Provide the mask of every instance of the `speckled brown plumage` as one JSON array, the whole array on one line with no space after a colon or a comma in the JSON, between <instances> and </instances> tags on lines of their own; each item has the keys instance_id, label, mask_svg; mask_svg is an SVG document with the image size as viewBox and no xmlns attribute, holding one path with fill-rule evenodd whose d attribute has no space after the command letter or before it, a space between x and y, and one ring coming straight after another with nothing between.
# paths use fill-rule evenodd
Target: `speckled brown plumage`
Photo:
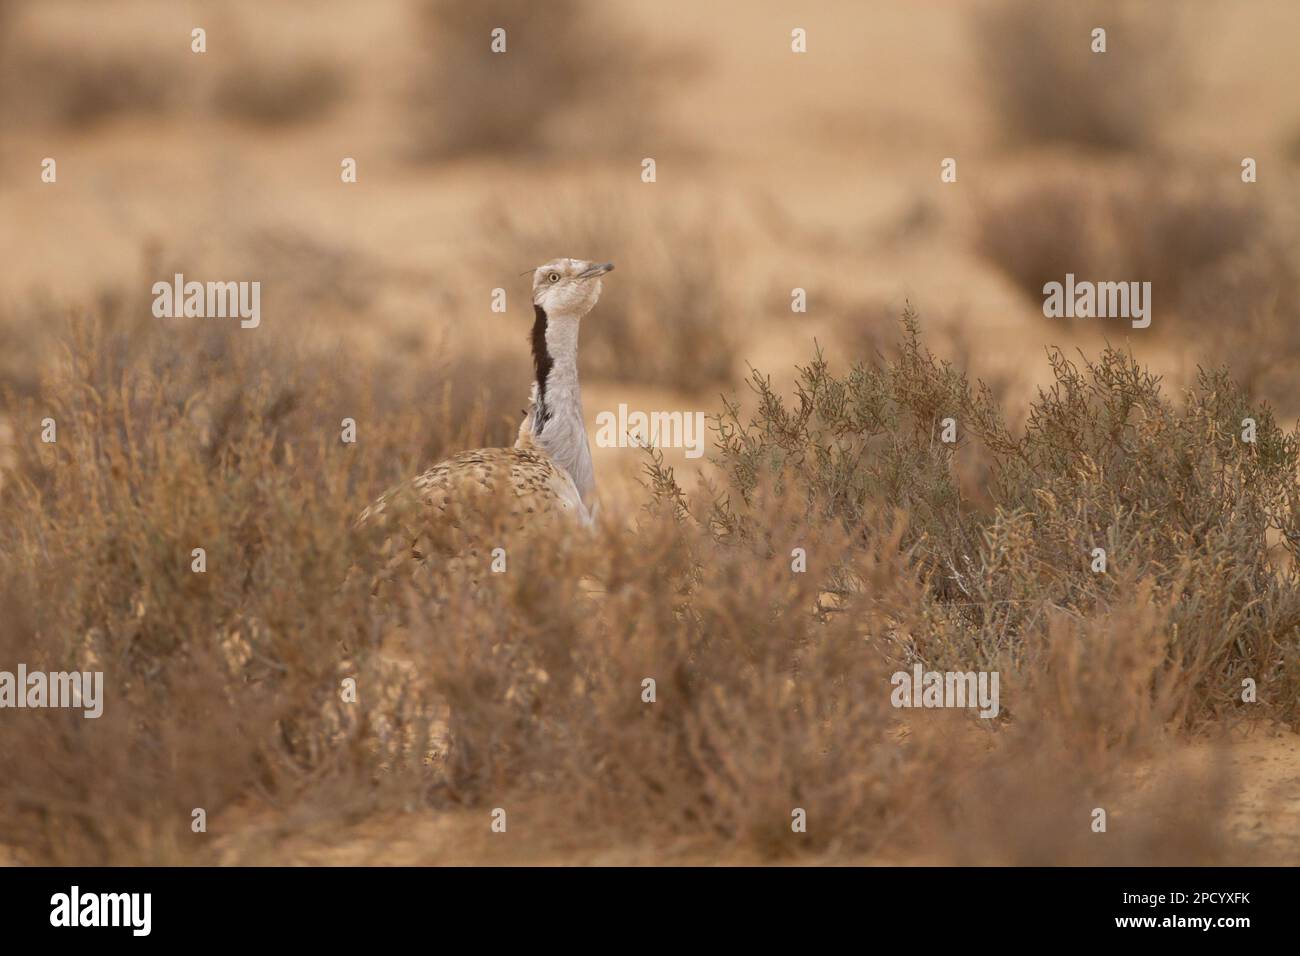
<instances>
[{"instance_id":1,"label":"speckled brown plumage","mask_svg":"<svg viewBox=\"0 0 1300 956\"><path fill-rule=\"evenodd\" d=\"M461 453L436 465L382 496L359 516L357 527L377 525L385 530L384 567L371 582L372 593L379 594L386 580L414 573L428 559L446 571L478 581L489 569L494 548L507 548L516 535L563 523L587 523L588 516L571 478L548 457L525 440L524 447L478 449Z\"/></svg>"},{"instance_id":2,"label":"speckled brown plumage","mask_svg":"<svg viewBox=\"0 0 1300 956\"><path fill-rule=\"evenodd\" d=\"M571 478L530 442L523 440L520 447L479 449L461 453L432 467L403 486L384 495L361 514L358 524L366 524L385 514L395 498L407 493L420 503L424 515L436 514L459 524L464 517L452 505L474 501L485 504L497 495L503 495L505 512L518 524L553 515L565 515L585 522L589 519Z\"/></svg>"}]
</instances>

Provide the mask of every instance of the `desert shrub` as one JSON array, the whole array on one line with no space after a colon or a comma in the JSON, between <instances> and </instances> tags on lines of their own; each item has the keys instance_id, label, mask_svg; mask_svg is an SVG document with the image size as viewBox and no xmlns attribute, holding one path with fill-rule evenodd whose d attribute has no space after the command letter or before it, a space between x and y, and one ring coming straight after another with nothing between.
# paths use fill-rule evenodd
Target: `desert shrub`
<instances>
[{"instance_id":1,"label":"desert shrub","mask_svg":"<svg viewBox=\"0 0 1300 956\"><path fill-rule=\"evenodd\" d=\"M977 251L1006 276L1028 298L1042 301L1044 283L1063 280L1068 272L1082 279L1106 275L1106 268L1119 265L1112 260L1113 249L1104 216L1097 208L1105 199L1085 182L1061 180L1035 183L1006 196L986 198L977 205L974 244Z\"/></svg>"},{"instance_id":2,"label":"desert shrub","mask_svg":"<svg viewBox=\"0 0 1300 956\"><path fill-rule=\"evenodd\" d=\"M30 397L39 390L39 375L41 364L50 351L53 337L49 333L62 316L58 307L48 300L35 299L10 305L4 308L9 320L0 324L0 401L13 401L15 396Z\"/></svg>"},{"instance_id":3,"label":"desert shrub","mask_svg":"<svg viewBox=\"0 0 1300 956\"><path fill-rule=\"evenodd\" d=\"M841 839L862 840L887 795L874 778L899 762L888 736L884 697L870 692L872 669L852 666L862 651L855 625L849 619L821 620L806 611L817 598L815 576L790 575L786 562L718 545L671 522L651 522L634 534L610 526L595 542L568 538L558 546L511 552L521 564L485 591L461 591L450 605L411 628L432 688L449 700L449 749L439 793L442 799L477 802L508 789L522 799L565 792L565 807L579 825L694 833L782 852L791 806L809 804ZM642 700L647 677L656 680L656 704ZM473 628L448 629L447 620L474 621Z\"/></svg>"},{"instance_id":4,"label":"desert shrub","mask_svg":"<svg viewBox=\"0 0 1300 956\"><path fill-rule=\"evenodd\" d=\"M978 207L975 247L1011 279L1027 296L1041 302L1045 282L1062 281L1067 272L1088 280L1151 281L1153 296L1177 310L1194 287L1205 289L1207 272L1213 272L1245 247L1257 245L1267 223L1258 208L1229 196L1222 190L1201 182L1193 188L1148 175L1130 186L1098 189L1076 179L1050 179L1003 197L987 199Z\"/></svg>"},{"instance_id":5,"label":"desert shrub","mask_svg":"<svg viewBox=\"0 0 1300 956\"><path fill-rule=\"evenodd\" d=\"M343 100L346 90L342 69L322 59L285 59L279 50L260 51L246 43L236 46L246 54L225 69L211 86L196 80L186 61L188 50L158 43L138 33L131 45L107 39L99 32L93 15L77 16L85 35L67 35L60 26L42 23L38 16L24 16L38 5L8 3L0 7L0 105L8 119L80 127L130 115L163 115L185 108L218 112L252 124L279 125L319 118Z\"/></svg>"},{"instance_id":6,"label":"desert shrub","mask_svg":"<svg viewBox=\"0 0 1300 956\"><path fill-rule=\"evenodd\" d=\"M273 126L313 120L325 115L343 99L346 89L344 77L340 69L328 62L318 60L286 61L277 55L274 59L262 60L249 59L221 76L214 91L214 105L219 112L252 123Z\"/></svg>"},{"instance_id":7,"label":"desert shrub","mask_svg":"<svg viewBox=\"0 0 1300 956\"><path fill-rule=\"evenodd\" d=\"M299 315L311 314L315 323L325 319L348 320L367 313L373 305L377 290L390 278L374 260L345 242L331 241L304 230L280 226L246 231L240 238L238 246L242 256L238 266L244 273L257 276L262 283L262 307L265 314Z\"/></svg>"},{"instance_id":8,"label":"desert shrub","mask_svg":"<svg viewBox=\"0 0 1300 956\"><path fill-rule=\"evenodd\" d=\"M1200 342L1204 350L1232 368L1234 377L1249 396L1267 396L1283 413L1294 414L1300 406L1300 397L1293 386L1295 369L1300 358L1300 246L1277 240L1244 244L1242 249L1215 267L1190 280L1183 298L1183 312L1190 335Z\"/></svg>"},{"instance_id":9,"label":"desert shrub","mask_svg":"<svg viewBox=\"0 0 1300 956\"><path fill-rule=\"evenodd\" d=\"M215 813L263 787L280 794L298 791L302 777L326 777L351 761L376 763L349 735L318 760L306 734L292 732L304 714L328 709L343 676L370 665L370 624L343 610L348 462L325 442L295 444L280 431L298 401L291 383L256 380L235 394L214 387L180 395L135 363L114 375L112 352L97 331L90 331L37 402L13 415L18 428L47 414L58 422L58 442L44 447L21 440L16 473L3 486L5 527L0 548L7 612L27 628L6 629L5 658L57 670L104 670L106 717L92 722L54 710L18 727L7 720L1 746L9 772L0 796L8 839L38 859L57 862L166 862L210 858L210 845L188 831L192 807ZM209 573L191 572L191 548L206 549ZM285 469L298 455L306 459L302 471ZM324 720L315 721L317 743L328 732Z\"/></svg>"},{"instance_id":10,"label":"desert shrub","mask_svg":"<svg viewBox=\"0 0 1300 956\"><path fill-rule=\"evenodd\" d=\"M48 366L39 394L5 410L16 436L13 461L0 488L0 565L3 569L4 660L46 669L103 669L106 687L105 717L87 721L60 711L40 712L30 722L5 722L0 744L8 772L0 797L6 841L34 860L89 863L213 861L218 849L189 831L191 808L221 811L291 800L304 821L371 808L408 805L429 785L422 772L430 715L409 692L409 676L379 654L390 620L370 597L366 581L379 562L378 547L358 548L352 521L373 494L458 447L512 437L512 424L489 425L472 400L475 382L452 383L410 366L359 365L329 353L301 351L287 338L197 324L185 328L151 317L148 298L106 293L90 315L79 315L63 329L63 355ZM340 422L346 416L358 420L359 448L340 442ZM345 676L361 683L360 707L339 703ZM35 439L45 416L57 422L57 443L45 445ZM207 572L192 571L195 547L206 551ZM396 413L417 405L422 416Z\"/></svg>"},{"instance_id":11,"label":"desert shrub","mask_svg":"<svg viewBox=\"0 0 1300 956\"><path fill-rule=\"evenodd\" d=\"M1300 356L1293 305L1300 267L1299 247L1280 218L1208 184L1170 183L1158 177L1142 176L1132 185L1099 190L1074 181L1050 180L1000 198L985 199L977 207L975 247L1031 300L1041 305L1044 285L1072 273L1080 280L1149 281L1158 315L1148 333L1158 335L1174 333L1194 346L1194 354L1228 364L1248 397L1266 398L1288 413L1296 409L1294 390L1287 385L1287 372Z\"/></svg>"},{"instance_id":12,"label":"desert shrub","mask_svg":"<svg viewBox=\"0 0 1300 956\"><path fill-rule=\"evenodd\" d=\"M418 6L415 32L420 47L411 92L413 152L425 159L476 153L508 154L550 152L568 154L616 149L634 138L642 140L654 123L655 89L653 78L682 70L676 59L654 54L612 22L599 5L581 0L562 0L541 6L521 0L497 0L469 5L448 0L426 0ZM495 55L488 44L495 28L507 30L507 53Z\"/></svg>"},{"instance_id":13,"label":"desert shrub","mask_svg":"<svg viewBox=\"0 0 1300 956\"><path fill-rule=\"evenodd\" d=\"M1097 361L1076 365L1057 350L1050 354L1055 382L1031 404L1023 435L1012 434L988 388L972 388L963 375L922 348L914 316L907 315L901 354L881 365L858 364L842 377L831 374L820 356L800 373L794 404L788 405L759 373L751 381L758 408L747 420L733 401L716 421L722 479L710 498L689 512L718 537L769 540L774 531L757 502L764 487L803 503L805 515L837 519L853 535L874 507L897 508L910 516L904 545L915 550L937 607L927 634L911 636L913 651L926 661L1015 661L1036 651L1020 634L1050 609L1088 619L1145 586L1168 605L1168 664L1180 682L1177 710L1183 719L1205 719L1235 706L1244 676L1268 685L1279 715L1295 721L1297 640L1300 636L1300 600L1294 564L1300 539L1296 484L1300 437L1283 431L1268 406L1252 406L1224 371L1203 371L1177 406L1163 396L1159 380L1127 353L1108 347ZM988 507L979 512L962 499L954 459L975 455L986 458ZM669 475L655 473L656 491L686 507ZM960 443L940 442L941 421L956 421ZM1094 547L1107 554L1107 573L1091 570ZM1246 417L1257 423L1253 443L1241 440ZM852 575L827 587L853 591Z\"/></svg>"},{"instance_id":14,"label":"desert shrub","mask_svg":"<svg viewBox=\"0 0 1300 956\"><path fill-rule=\"evenodd\" d=\"M1115 2L1089 5L1087 9L1046 5L1027 0L1009 0L979 9L972 21L975 49L980 53L979 73L987 88L992 110L1005 135L1025 141L1060 141L1101 149L1136 149L1157 137L1163 117L1183 99L1185 84L1177 37L1178 13L1175 3L1156 3L1140 10ZM1103 55L1091 52L1091 31L1101 25L1107 30L1107 50Z\"/></svg>"},{"instance_id":15,"label":"desert shrub","mask_svg":"<svg viewBox=\"0 0 1300 956\"><path fill-rule=\"evenodd\" d=\"M175 79L176 71L155 56L141 57L135 50L89 49L81 45L65 45L63 41L31 40L19 36L16 29L11 36L0 37L0 87L3 91L3 113L10 118L81 127L126 114L160 114L172 108L184 92Z\"/></svg>"},{"instance_id":16,"label":"desert shrub","mask_svg":"<svg viewBox=\"0 0 1300 956\"><path fill-rule=\"evenodd\" d=\"M147 319L147 303L108 297L65 332L65 347L36 397L12 412L22 437L0 492L0 660L106 671L105 716L93 722L62 710L28 711L0 723L0 841L25 862L284 862L278 847L295 836L341 829L376 812L509 808L511 833L533 847L651 840L766 857L883 855L1035 862L1224 861L1245 850L1223 842L1222 782L1212 770L1178 778L1204 800L1173 813L1125 779L1135 757L1181 721L1228 708L1228 684L1244 672L1258 677L1265 711L1295 720L1295 584L1259 539L1269 525L1293 534L1295 441L1258 410L1260 442L1246 450L1230 436L1245 408L1220 376L1175 408L1119 354L1081 370L1059 363L1057 388L1041 395L1024 436L1008 433L992 400L923 350L913 327L886 369L859 367L837 380L814 362L788 410L761 380L754 423L729 404L719 420L718 487L697 500L660 463L651 469L656 491L635 527L614 519L587 535L552 527L514 536L490 505L470 522L478 545L507 547L506 574L428 557L375 599L369 584L386 559L384 526L352 527L359 506L414 468L412 447L487 441L425 420L424 384L355 360L327 369L275 338L207 331L211 341ZM901 712L890 707L890 670L914 662L1004 670L1005 714L992 723L949 711ZM990 457L996 502L969 510L950 471L957 450L934 440L935 422L950 411ZM1126 841L1081 840L1079 815L1102 799L1130 815ZM1112 573L1098 580L1077 550L1111 528ZM358 408L359 446L338 442L339 401ZM26 425L48 414L58 422L58 443L41 445ZM212 841L188 829L196 806L209 809ZM806 548L808 573L791 574L791 548ZM189 570L195 546L207 548L207 573ZM341 702L343 678L357 680L358 703ZM790 830L793 808L808 812L808 833Z\"/></svg>"},{"instance_id":17,"label":"desert shrub","mask_svg":"<svg viewBox=\"0 0 1300 956\"><path fill-rule=\"evenodd\" d=\"M154 49L144 56L139 49L105 43L95 31L95 18L83 8L74 20L57 20L61 11L53 4L39 4L24 0L0 1L0 114L6 123L29 123L85 127L128 114L161 114L184 100L190 90L180 66L184 53L178 50ZM55 23L42 22L42 13L56 17ZM75 23L88 29L82 34Z\"/></svg>"},{"instance_id":18,"label":"desert shrub","mask_svg":"<svg viewBox=\"0 0 1300 956\"><path fill-rule=\"evenodd\" d=\"M1184 306L1193 285L1216 281L1215 273L1241 250L1270 247L1278 242L1277 228L1259 208L1207 183L1175 184L1160 176L1147 176L1130 192L1118 190L1111 193L1108 207L1113 241L1117 244L1118 268L1126 275L1149 281L1165 300Z\"/></svg>"},{"instance_id":19,"label":"desert shrub","mask_svg":"<svg viewBox=\"0 0 1300 956\"><path fill-rule=\"evenodd\" d=\"M897 333L899 313L912 307L906 300L887 301L881 298L864 299L847 298L829 304L823 311L830 313L830 339L824 351L831 369L860 362L869 363L885 357L897 357L899 341ZM943 343L943 351L950 356L951 365L970 380L983 383L1011 420L1016 420L1022 411L1014 387L1019 379L1016 371L991 361L980 340L981 332L962 308L927 321L928 334Z\"/></svg>"},{"instance_id":20,"label":"desert shrub","mask_svg":"<svg viewBox=\"0 0 1300 956\"><path fill-rule=\"evenodd\" d=\"M1015 715L1004 730L990 735L950 712L910 720L889 706L889 672L901 655L905 637L934 630L941 611L928 592L923 557L902 515L874 512L862 524L871 531L865 543L833 523L809 521L796 500L773 493L763 499L764 513L786 531L779 548L757 538L719 538L695 523L657 513L632 532L606 526L595 539L564 538L543 549L510 550L517 567L474 588L437 588L441 602L423 601L409 625L418 670L448 707L448 748L434 763L434 806L510 807L511 830L561 849L577 839L674 840L760 859L806 855L923 854L970 860L977 845L986 859L1018 863L1231 859L1217 814L1225 783L1215 766L1178 779L1200 789L1200 800L1173 813L1155 796L1135 794L1125 773L1175 719L1186 676L1166 664L1165 609L1134 593L1091 622L1063 613L1030 623L1022 634L1038 651L1023 666L1003 662L1005 700L1015 699ZM1132 814L1134 844L1104 846L1079 823L1102 800ZM831 602L819 588L847 569L862 586ZM791 574L788 544L807 548L809 573ZM790 827L794 807L817 824L798 836ZM654 701L645 699L647 677L654 680Z\"/></svg>"}]
</instances>

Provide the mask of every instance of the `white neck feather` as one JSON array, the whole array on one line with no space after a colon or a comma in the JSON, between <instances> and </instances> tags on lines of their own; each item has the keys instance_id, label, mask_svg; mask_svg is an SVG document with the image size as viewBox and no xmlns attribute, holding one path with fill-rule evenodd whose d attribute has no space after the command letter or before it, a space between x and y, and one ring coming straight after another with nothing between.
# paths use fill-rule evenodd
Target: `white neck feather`
<instances>
[{"instance_id":1,"label":"white neck feather","mask_svg":"<svg viewBox=\"0 0 1300 956\"><path fill-rule=\"evenodd\" d=\"M546 317L545 344L551 363L544 382L535 382L531 425L534 439L557 464L569 473L586 507L590 510L595 506L595 477L582 407L577 365L577 355L580 318L561 314Z\"/></svg>"}]
</instances>

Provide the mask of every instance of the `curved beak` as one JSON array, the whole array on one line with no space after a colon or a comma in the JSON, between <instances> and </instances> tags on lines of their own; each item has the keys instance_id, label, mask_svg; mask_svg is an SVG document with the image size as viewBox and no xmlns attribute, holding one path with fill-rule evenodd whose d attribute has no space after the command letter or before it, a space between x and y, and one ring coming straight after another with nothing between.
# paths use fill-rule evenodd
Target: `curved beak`
<instances>
[{"instance_id":1,"label":"curved beak","mask_svg":"<svg viewBox=\"0 0 1300 956\"><path fill-rule=\"evenodd\" d=\"M599 264L593 264L588 268L576 277L580 279L586 279L598 277L613 270L615 265L612 263L603 263Z\"/></svg>"}]
</instances>

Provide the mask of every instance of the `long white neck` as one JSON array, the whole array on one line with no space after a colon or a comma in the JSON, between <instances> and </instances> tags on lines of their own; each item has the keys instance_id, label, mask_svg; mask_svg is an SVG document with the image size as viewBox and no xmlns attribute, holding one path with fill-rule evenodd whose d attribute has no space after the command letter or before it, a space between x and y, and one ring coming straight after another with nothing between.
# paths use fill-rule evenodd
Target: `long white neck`
<instances>
[{"instance_id":1,"label":"long white neck","mask_svg":"<svg viewBox=\"0 0 1300 956\"><path fill-rule=\"evenodd\" d=\"M595 502L595 477L582 408L577 365L577 354L580 317L568 315L550 315L535 305L535 319L532 340L536 378L531 423L534 440L557 464L568 472L586 506L591 509Z\"/></svg>"}]
</instances>

